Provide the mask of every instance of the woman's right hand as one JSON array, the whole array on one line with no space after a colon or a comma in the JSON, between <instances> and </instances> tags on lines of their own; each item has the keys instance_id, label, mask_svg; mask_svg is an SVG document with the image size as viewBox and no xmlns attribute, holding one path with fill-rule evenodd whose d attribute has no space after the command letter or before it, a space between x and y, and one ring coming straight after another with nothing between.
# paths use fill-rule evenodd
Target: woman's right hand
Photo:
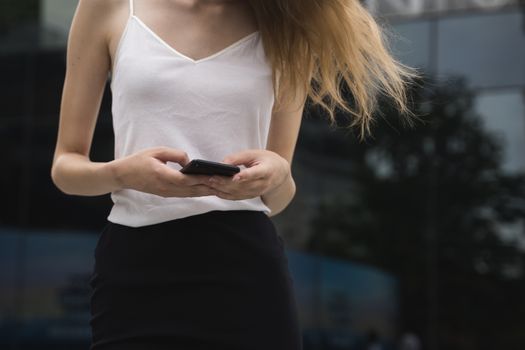
<instances>
[{"instance_id":1,"label":"woman's right hand","mask_svg":"<svg viewBox=\"0 0 525 350\"><path fill-rule=\"evenodd\" d=\"M146 149L125 157L117 159L112 161L113 172L116 180L122 188L132 189L165 197L194 197L214 195L215 193L213 188L207 185L210 176L193 174L187 175L166 165L167 161L175 162L183 166L187 164L190 160L186 152L181 150L163 146Z\"/></svg>"}]
</instances>

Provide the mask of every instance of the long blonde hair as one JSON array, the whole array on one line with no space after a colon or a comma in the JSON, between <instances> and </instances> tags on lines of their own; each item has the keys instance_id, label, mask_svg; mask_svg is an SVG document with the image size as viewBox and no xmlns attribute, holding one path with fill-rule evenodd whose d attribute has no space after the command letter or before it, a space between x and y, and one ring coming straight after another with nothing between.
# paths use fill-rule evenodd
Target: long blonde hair
<instances>
[{"instance_id":1,"label":"long blonde hair","mask_svg":"<svg viewBox=\"0 0 525 350\"><path fill-rule=\"evenodd\" d=\"M407 102L407 86L414 78L419 77L418 71L399 62L390 55L385 31L362 4L357 0L248 0L256 16L267 56L273 68L273 86L276 93L276 108L287 103L296 97L297 91L307 91L305 99L309 96L312 102L321 106L327 110L332 124L335 124L335 110L337 106L354 116L351 126L359 126L361 142L369 133L374 113L377 109L379 92L391 98L399 112L405 116L415 116L410 110ZM342 82L347 84L354 102L354 110L348 105L341 93ZM284 91L291 92L285 98Z\"/></svg>"}]
</instances>

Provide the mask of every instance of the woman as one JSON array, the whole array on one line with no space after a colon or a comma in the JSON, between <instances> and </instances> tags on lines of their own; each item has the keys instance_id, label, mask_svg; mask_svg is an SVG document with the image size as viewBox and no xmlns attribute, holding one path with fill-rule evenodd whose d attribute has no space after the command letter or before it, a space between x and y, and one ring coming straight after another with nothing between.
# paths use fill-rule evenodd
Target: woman
<instances>
[{"instance_id":1,"label":"woman","mask_svg":"<svg viewBox=\"0 0 525 350\"><path fill-rule=\"evenodd\" d=\"M55 185L66 194L92 196L110 194L114 203L95 249L95 265L90 285L93 289L91 304L92 349L302 349L301 336L295 300L283 242L269 217L278 214L291 202L296 190L291 171L292 158L307 97L327 109L332 120L336 105L355 115L353 126L360 126L361 138L368 130L378 91L390 96L401 111L407 113L405 87L414 72L395 61L387 52L379 27L357 0L113 0L80 0L72 22L67 51L67 62L57 143L51 174ZM111 76L113 124L115 135L115 159L108 162L91 162L88 155L108 72ZM179 170L194 157L241 166L241 171L232 177L182 174ZM343 78L354 95L355 108L346 107L338 89Z\"/></svg>"}]
</instances>

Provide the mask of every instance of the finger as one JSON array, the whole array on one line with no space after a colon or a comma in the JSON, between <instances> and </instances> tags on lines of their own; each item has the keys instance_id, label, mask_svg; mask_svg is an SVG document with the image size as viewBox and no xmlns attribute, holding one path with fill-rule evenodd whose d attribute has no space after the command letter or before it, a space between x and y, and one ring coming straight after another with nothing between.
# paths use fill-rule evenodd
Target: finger
<instances>
[{"instance_id":1,"label":"finger","mask_svg":"<svg viewBox=\"0 0 525 350\"><path fill-rule=\"evenodd\" d=\"M222 162L234 165L245 165L253 163L256 159L257 155L257 153L252 150L245 150L237 153L231 154L223 158Z\"/></svg>"},{"instance_id":2,"label":"finger","mask_svg":"<svg viewBox=\"0 0 525 350\"><path fill-rule=\"evenodd\" d=\"M267 188L268 182L266 178L261 178L263 179L257 179L243 184L243 189L248 193L258 194L261 193Z\"/></svg>"},{"instance_id":3,"label":"finger","mask_svg":"<svg viewBox=\"0 0 525 350\"><path fill-rule=\"evenodd\" d=\"M215 190L214 189L209 187L209 186L197 184L198 185L189 186L185 189L185 193L184 197L198 197L214 195L215 194ZM179 190L173 192L171 196L181 196L180 193L180 189L177 189Z\"/></svg>"},{"instance_id":4,"label":"finger","mask_svg":"<svg viewBox=\"0 0 525 350\"><path fill-rule=\"evenodd\" d=\"M220 176L216 175L212 176L208 179L211 183L222 184L234 182L234 183L240 180L244 181L249 180L253 180L262 178L266 177L265 173L261 171L261 167L254 166L252 167L243 169L237 173L231 176Z\"/></svg>"},{"instance_id":5,"label":"finger","mask_svg":"<svg viewBox=\"0 0 525 350\"><path fill-rule=\"evenodd\" d=\"M228 196L228 198L234 197L238 197L244 195L249 191L244 183L241 188L237 183L230 180L222 180L225 182L220 183L210 182L209 185L213 189L224 196ZM245 198L250 198L249 196Z\"/></svg>"},{"instance_id":6,"label":"finger","mask_svg":"<svg viewBox=\"0 0 525 350\"><path fill-rule=\"evenodd\" d=\"M235 189L231 184L225 183L216 183L212 182L208 184L208 186L216 191L218 191L231 194L231 192Z\"/></svg>"},{"instance_id":7,"label":"finger","mask_svg":"<svg viewBox=\"0 0 525 350\"><path fill-rule=\"evenodd\" d=\"M180 182L181 180L181 175L180 171L178 171L170 167L165 164L156 164L154 167L155 174L157 175L158 179L169 182L171 184L175 184Z\"/></svg>"},{"instance_id":8,"label":"finger","mask_svg":"<svg viewBox=\"0 0 525 350\"><path fill-rule=\"evenodd\" d=\"M268 176L268 172L264 170L265 169L261 166L255 166L243 169L232 177L232 181L234 182L241 181L251 181L264 178Z\"/></svg>"},{"instance_id":9,"label":"finger","mask_svg":"<svg viewBox=\"0 0 525 350\"><path fill-rule=\"evenodd\" d=\"M165 163L169 161L177 163L183 166L187 164L190 160L188 155L185 151L178 149L167 147L160 147L154 152L153 157L158 159Z\"/></svg>"},{"instance_id":10,"label":"finger","mask_svg":"<svg viewBox=\"0 0 525 350\"><path fill-rule=\"evenodd\" d=\"M208 185L209 181L210 175L198 174L186 174L180 173L182 176L180 181L187 185L191 185L192 186L200 184L203 185Z\"/></svg>"},{"instance_id":11,"label":"finger","mask_svg":"<svg viewBox=\"0 0 525 350\"><path fill-rule=\"evenodd\" d=\"M268 187L268 183L266 179L256 179L258 180L251 181L246 183L241 186L243 187L238 187L238 192L243 195L248 196L248 198L251 198L259 195L267 191ZM234 188L233 190L233 194L237 193Z\"/></svg>"},{"instance_id":12,"label":"finger","mask_svg":"<svg viewBox=\"0 0 525 350\"><path fill-rule=\"evenodd\" d=\"M216 190L206 185L199 184L189 187L191 188L195 188L196 190L195 189L196 196L206 196L215 195L216 191Z\"/></svg>"},{"instance_id":13,"label":"finger","mask_svg":"<svg viewBox=\"0 0 525 350\"><path fill-rule=\"evenodd\" d=\"M225 192L221 190L215 189L214 190L214 194L218 197L223 199L234 200L239 200L240 198L231 193Z\"/></svg>"},{"instance_id":14,"label":"finger","mask_svg":"<svg viewBox=\"0 0 525 350\"><path fill-rule=\"evenodd\" d=\"M208 183L209 175L193 174L185 174L166 165L161 165L158 170L161 176L161 178L168 182L172 185L193 186L199 184L204 185Z\"/></svg>"},{"instance_id":15,"label":"finger","mask_svg":"<svg viewBox=\"0 0 525 350\"><path fill-rule=\"evenodd\" d=\"M223 184L217 184L211 183L210 186L212 188L225 196L228 196L238 198L252 198L264 192L267 188L268 184L266 179L260 179L252 181L239 185L234 182L227 183Z\"/></svg>"}]
</instances>

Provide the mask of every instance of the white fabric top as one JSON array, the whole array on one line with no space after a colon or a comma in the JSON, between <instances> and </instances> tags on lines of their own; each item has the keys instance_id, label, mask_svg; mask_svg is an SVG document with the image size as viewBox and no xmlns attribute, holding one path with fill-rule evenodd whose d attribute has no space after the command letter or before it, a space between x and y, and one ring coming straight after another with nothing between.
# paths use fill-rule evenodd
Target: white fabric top
<instances>
[{"instance_id":1,"label":"white fabric top","mask_svg":"<svg viewBox=\"0 0 525 350\"><path fill-rule=\"evenodd\" d=\"M181 53L172 47L136 16L133 11L133 0L130 0L130 15L116 50L114 67L111 81L113 126L115 138L115 160L151 147L166 146L186 151L190 159L198 158L215 161L220 161L229 154L248 149L265 149L274 101L274 93L271 80L271 66L266 58L259 30L250 34L221 50L207 57L195 60ZM112 222L133 227L148 225L216 210L253 210L271 213L270 208L258 197L242 200L227 200L216 196L188 197L163 197L131 189L123 189L110 193L114 204L107 219ZM166 165L179 170L181 165L169 161Z\"/></svg>"}]
</instances>

